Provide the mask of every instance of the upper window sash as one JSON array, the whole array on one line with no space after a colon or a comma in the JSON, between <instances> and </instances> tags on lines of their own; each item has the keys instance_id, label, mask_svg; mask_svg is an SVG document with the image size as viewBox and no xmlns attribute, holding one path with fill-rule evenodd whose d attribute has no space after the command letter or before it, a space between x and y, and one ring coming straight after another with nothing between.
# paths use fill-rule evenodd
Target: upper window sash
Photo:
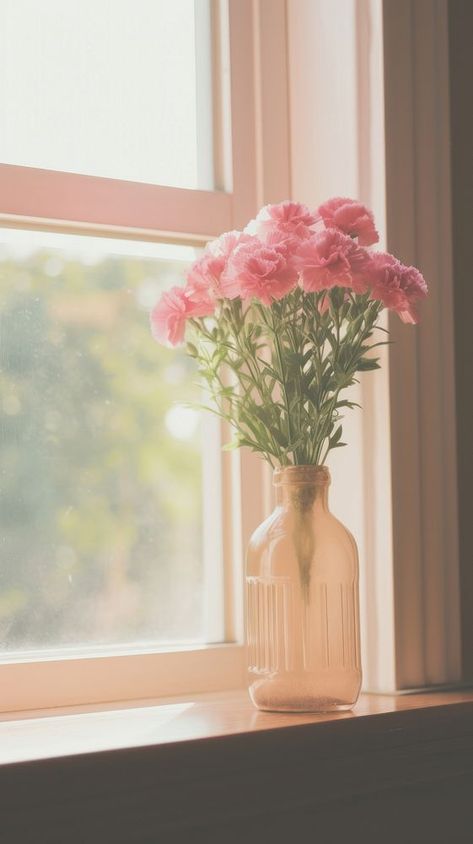
<instances>
[{"instance_id":1,"label":"upper window sash","mask_svg":"<svg viewBox=\"0 0 473 844\"><path fill-rule=\"evenodd\" d=\"M257 198L255 143L255 80L253 52L248 46L254 38L253 10L251 0L230 0L213 4L212 10L214 130L213 146L214 150L215 182L221 189L212 191L187 189L5 164L0 164L0 223L6 225L74 227L79 229L120 231L133 230L135 236L158 237L204 241L219 235L223 231L242 226L256 212Z\"/></svg>"}]
</instances>

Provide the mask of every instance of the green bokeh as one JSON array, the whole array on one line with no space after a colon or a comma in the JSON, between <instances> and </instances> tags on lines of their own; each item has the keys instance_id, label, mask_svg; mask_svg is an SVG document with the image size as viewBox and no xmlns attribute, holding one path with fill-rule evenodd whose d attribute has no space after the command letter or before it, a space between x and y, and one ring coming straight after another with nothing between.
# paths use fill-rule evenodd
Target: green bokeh
<instances>
[{"instance_id":1,"label":"green bokeh","mask_svg":"<svg viewBox=\"0 0 473 844\"><path fill-rule=\"evenodd\" d=\"M203 635L200 429L184 441L171 435L165 423L166 413L174 404L200 398L193 367L183 352L161 348L151 339L146 309L139 304L141 290L167 288L171 276L178 284L186 267L184 263L106 254L92 265L61 251L43 249L22 257L7 254L0 262L0 650L10 650L92 643L202 639Z\"/></svg>"}]
</instances>

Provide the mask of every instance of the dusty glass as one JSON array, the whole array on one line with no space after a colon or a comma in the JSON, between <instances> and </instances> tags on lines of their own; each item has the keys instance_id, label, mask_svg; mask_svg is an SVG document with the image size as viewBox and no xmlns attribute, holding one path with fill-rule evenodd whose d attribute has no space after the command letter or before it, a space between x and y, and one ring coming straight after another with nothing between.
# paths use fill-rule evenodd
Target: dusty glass
<instances>
[{"instance_id":1,"label":"dusty glass","mask_svg":"<svg viewBox=\"0 0 473 844\"><path fill-rule=\"evenodd\" d=\"M211 618L222 613L216 573L210 599L206 585L208 574L204 544L203 448L219 449L219 441L211 439L199 412L185 405L201 398L193 365L182 349L161 348L150 337L148 312L164 288L179 282L196 254L195 248L89 237L3 230L0 234L0 650L4 654L35 650L96 645L202 642L219 635Z\"/></svg>"}]
</instances>

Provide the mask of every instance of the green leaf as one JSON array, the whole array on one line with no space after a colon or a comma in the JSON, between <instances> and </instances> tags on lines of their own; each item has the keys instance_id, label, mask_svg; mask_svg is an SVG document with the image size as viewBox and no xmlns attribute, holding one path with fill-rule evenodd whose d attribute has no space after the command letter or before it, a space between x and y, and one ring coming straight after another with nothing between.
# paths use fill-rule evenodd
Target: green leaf
<instances>
[{"instance_id":1,"label":"green leaf","mask_svg":"<svg viewBox=\"0 0 473 844\"><path fill-rule=\"evenodd\" d=\"M341 407L347 407L351 409L357 408L361 408L360 404L356 402L346 400L342 400L337 402L335 406L337 409Z\"/></svg>"},{"instance_id":2,"label":"green leaf","mask_svg":"<svg viewBox=\"0 0 473 844\"><path fill-rule=\"evenodd\" d=\"M236 435L232 440L222 446L222 450L226 452L235 450L240 447L240 438Z\"/></svg>"},{"instance_id":3,"label":"green leaf","mask_svg":"<svg viewBox=\"0 0 473 844\"><path fill-rule=\"evenodd\" d=\"M361 314L350 323L349 327L348 332L351 336L355 336L359 331L363 324L364 318L364 314Z\"/></svg>"},{"instance_id":4,"label":"green leaf","mask_svg":"<svg viewBox=\"0 0 473 844\"><path fill-rule=\"evenodd\" d=\"M335 309L341 308L344 302L345 294L345 289L341 287L335 287L330 290L330 297L331 303Z\"/></svg>"},{"instance_id":5,"label":"green leaf","mask_svg":"<svg viewBox=\"0 0 473 844\"><path fill-rule=\"evenodd\" d=\"M375 370L380 368L379 363L379 358L361 358L358 362L356 367L356 371L368 371Z\"/></svg>"},{"instance_id":6,"label":"green leaf","mask_svg":"<svg viewBox=\"0 0 473 844\"><path fill-rule=\"evenodd\" d=\"M335 448L339 442L341 438L342 432L342 426L340 425L335 432L329 439L329 447L331 448Z\"/></svg>"}]
</instances>

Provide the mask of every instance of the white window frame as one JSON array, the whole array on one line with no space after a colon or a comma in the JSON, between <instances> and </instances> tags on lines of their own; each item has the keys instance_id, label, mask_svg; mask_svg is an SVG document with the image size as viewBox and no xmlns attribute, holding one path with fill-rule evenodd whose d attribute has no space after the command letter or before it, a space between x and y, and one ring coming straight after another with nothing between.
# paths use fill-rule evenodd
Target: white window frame
<instances>
[{"instance_id":1,"label":"white window frame","mask_svg":"<svg viewBox=\"0 0 473 844\"><path fill-rule=\"evenodd\" d=\"M287 90L286 65L275 69L271 50L277 37L282 54L286 55L286 0L227 0L212 0L212 35L216 65L213 76L214 100L216 183L215 191L190 190L11 165L0 164L0 226L158 241L201 244L229 229L243 227L264 202L281 200L289 196L289 163L287 99L284 95L274 109L266 109L271 93ZM223 577L225 644L169 649L83 649L76 655L47 655L0 661L0 712L174 695L242 687L246 668L243 616L243 555L248 537L267 512L267 499L260 492L268 487L268 474L262 460L243 452L223 455L221 485L225 509L222 528L224 565Z\"/></svg>"}]
</instances>

